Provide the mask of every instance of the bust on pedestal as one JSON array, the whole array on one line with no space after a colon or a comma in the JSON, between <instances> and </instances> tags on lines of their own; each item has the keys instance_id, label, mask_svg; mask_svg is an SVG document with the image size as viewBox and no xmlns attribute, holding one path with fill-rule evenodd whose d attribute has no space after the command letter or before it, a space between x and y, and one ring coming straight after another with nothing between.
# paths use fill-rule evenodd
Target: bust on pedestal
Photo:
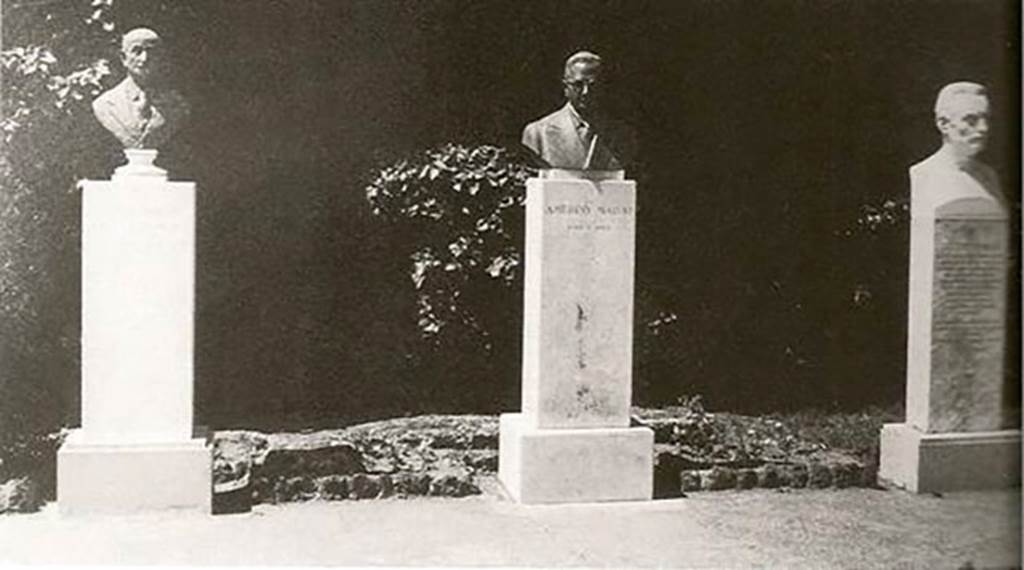
<instances>
[{"instance_id":1,"label":"bust on pedestal","mask_svg":"<svg viewBox=\"0 0 1024 570\"><path fill-rule=\"evenodd\" d=\"M188 109L176 94L160 86L160 40L152 30L136 29L123 36L122 50L129 78L94 102L95 117L124 144L128 163L118 168L110 181L82 181L82 426L70 434L58 453L57 497L61 513L124 512L157 509L188 509L210 513L212 495L212 452L208 441L193 427L193 372L196 190L194 182L169 182L165 171L152 164L158 153L151 145L166 141Z\"/></svg>"},{"instance_id":2,"label":"bust on pedestal","mask_svg":"<svg viewBox=\"0 0 1024 570\"><path fill-rule=\"evenodd\" d=\"M565 80L568 103L562 110L526 127L522 141L549 167L527 182L525 260L522 412L500 416L499 478L510 495L521 503L553 503L651 499L653 479L653 433L648 427L630 427L636 193L634 182L625 180L621 169L626 157L615 152L621 145L622 127L603 131L594 126L615 124L605 119L594 121L601 59L584 52L568 58Z\"/></svg>"},{"instance_id":3,"label":"bust on pedestal","mask_svg":"<svg viewBox=\"0 0 1024 570\"><path fill-rule=\"evenodd\" d=\"M943 145L934 155L911 167L911 233L907 360L906 423L885 425L881 434L880 482L918 492L938 492L1015 486L1020 481L1020 428L1010 425L1004 375L1008 265L1008 211L994 171L977 159L988 138L989 102L983 86L965 82L948 85L939 92L935 108L936 124L943 137Z\"/></svg>"}]
</instances>

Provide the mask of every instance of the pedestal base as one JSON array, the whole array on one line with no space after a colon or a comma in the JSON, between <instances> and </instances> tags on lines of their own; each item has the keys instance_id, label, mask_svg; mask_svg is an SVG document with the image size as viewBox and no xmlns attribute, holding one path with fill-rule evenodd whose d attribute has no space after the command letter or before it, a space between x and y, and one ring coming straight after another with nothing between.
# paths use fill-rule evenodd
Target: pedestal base
<instances>
[{"instance_id":1,"label":"pedestal base","mask_svg":"<svg viewBox=\"0 0 1024 570\"><path fill-rule=\"evenodd\" d=\"M653 491L653 431L646 427L567 429L536 429L526 425L522 414L502 414L500 420L499 445L499 479L513 498L522 503L565 503L636 500L651 500Z\"/></svg>"},{"instance_id":2,"label":"pedestal base","mask_svg":"<svg viewBox=\"0 0 1024 570\"><path fill-rule=\"evenodd\" d=\"M97 444L84 441L82 430L74 430L58 451L57 464L57 501L60 514L123 513L159 510L180 509L211 513L212 493L212 448L205 439L199 438L181 442L153 444Z\"/></svg>"},{"instance_id":3,"label":"pedestal base","mask_svg":"<svg viewBox=\"0 0 1024 570\"><path fill-rule=\"evenodd\" d=\"M923 433L906 424L886 424L881 431L879 481L884 486L894 486L918 493L1007 488L1021 485L1021 432L1017 430L961 433Z\"/></svg>"}]
</instances>

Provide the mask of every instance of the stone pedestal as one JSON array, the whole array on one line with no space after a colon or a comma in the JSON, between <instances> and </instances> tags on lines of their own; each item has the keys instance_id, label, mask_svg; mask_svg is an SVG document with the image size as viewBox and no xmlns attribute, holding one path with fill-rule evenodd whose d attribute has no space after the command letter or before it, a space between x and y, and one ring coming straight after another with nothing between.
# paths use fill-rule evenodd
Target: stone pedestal
<instances>
[{"instance_id":1,"label":"stone pedestal","mask_svg":"<svg viewBox=\"0 0 1024 570\"><path fill-rule=\"evenodd\" d=\"M545 177L527 181L522 414L503 414L500 425L499 478L514 499L524 503L578 502L651 499L653 478L653 431L644 427L630 427L635 229L635 184L616 173L545 171Z\"/></svg>"},{"instance_id":2,"label":"stone pedestal","mask_svg":"<svg viewBox=\"0 0 1024 570\"><path fill-rule=\"evenodd\" d=\"M130 162L116 171L111 181L82 181L82 427L74 431L58 452L58 503L61 513L130 511L160 508L185 508L209 512L212 493L212 452L205 438L193 435L193 365L195 262L195 183L169 181L165 172L151 165L156 151L126 151Z\"/></svg>"},{"instance_id":3,"label":"stone pedestal","mask_svg":"<svg viewBox=\"0 0 1024 570\"><path fill-rule=\"evenodd\" d=\"M881 436L880 482L918 492L938 492L1013 486L1020 483L1020 429L1010 425L1004 380L1008 254L1008 212L1000 199L984 186L985 177L932 160L911 168L911 236L906 423L884 425Z\"/></svg>"}]
</instances>

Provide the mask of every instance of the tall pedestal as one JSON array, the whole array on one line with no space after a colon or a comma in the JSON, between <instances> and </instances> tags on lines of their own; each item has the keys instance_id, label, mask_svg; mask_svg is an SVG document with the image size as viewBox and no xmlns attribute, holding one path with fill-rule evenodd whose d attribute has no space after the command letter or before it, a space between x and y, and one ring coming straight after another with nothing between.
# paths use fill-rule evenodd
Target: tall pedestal
<instances>
[{"instance_id":1,"label":"tall pedestal","mask_svg":"<svg viewBox=\"0 0 1024 570\"><path fill-rule=\"evenodd\" d=\"M1020 481L1020 458L1021 440L1019 426L1010 425L1004 380L1008 254L1008 216L1005 206L981 183L986 179L931 159L911 170L912 200L906 423L885 425L881 434L880 482L918 492L936 492L1016 486Z\"/></svg>"},{"instance_id":2,"label":"tall pedestal","mask_svg":"<svg viewBox=\"0 0 1024 570\"><path fill-rule=\"evenodd\" d=\"M155 151L131 151L129 164L118 169L111 181L82 181L82 427L71 434L58 452L57 495L61 513L116 512L178 508L210 512L212 493L212 451L206 439L193 432L193 346L195 271L195 184L190 182L168 182L165 172L151 165Z\"/></svg>"},{"instance_id":3,"label":"tall pedestal","mask_svg":"<svg viewBox=\"0 0 1024 570\"><path fill-rule=\"evenodd\" d=\"M651 499L653 478L653 432L647 427L630 427L635 230L635 184L609 173L546 171L546 177L527 182L522 414L503 414L500 421L499 478L512 497L523 503L548 503Z\"/></svg>"}]
</instances>

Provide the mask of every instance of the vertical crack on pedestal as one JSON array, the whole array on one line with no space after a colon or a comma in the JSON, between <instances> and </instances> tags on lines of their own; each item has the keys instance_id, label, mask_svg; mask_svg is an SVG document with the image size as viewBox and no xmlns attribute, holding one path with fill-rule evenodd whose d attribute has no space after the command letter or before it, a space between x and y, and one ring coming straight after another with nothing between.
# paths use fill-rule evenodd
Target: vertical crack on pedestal
<instances>
[{"instance_id":1,"label":"vertical crack on pedestal","mask_svg":"<svg viewBox=\"0 0 1024 570\"><path fill-rule=\"evenodd\" d=\"M584 350L584 336L583 332L584 326L589 317L581 304L577 303L576 306L577 310L577 314L574 328L578 334L577 343L577 366L581 371L587 367L585 348Z\"/></svg>"}]
</instances>

